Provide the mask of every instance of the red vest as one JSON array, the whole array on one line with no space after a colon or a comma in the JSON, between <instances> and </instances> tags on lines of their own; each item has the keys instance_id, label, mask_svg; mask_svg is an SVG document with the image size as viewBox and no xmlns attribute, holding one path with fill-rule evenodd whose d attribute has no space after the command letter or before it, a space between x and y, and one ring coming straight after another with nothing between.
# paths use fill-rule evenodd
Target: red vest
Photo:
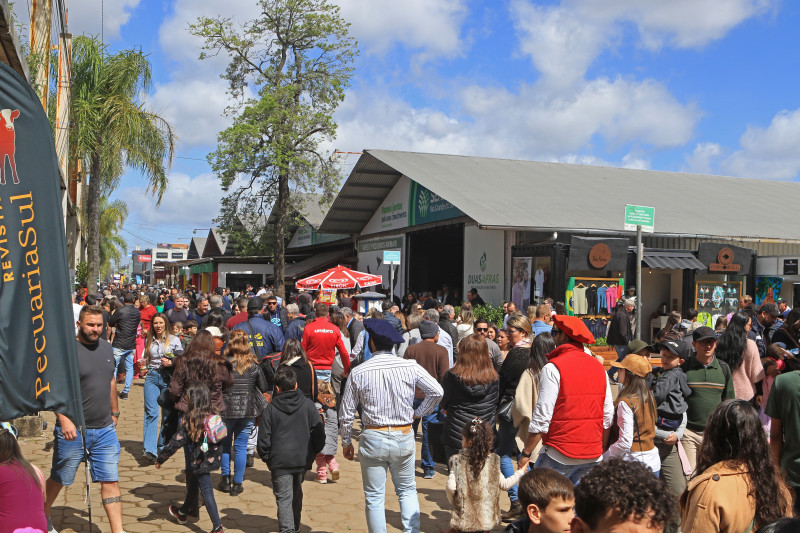
<instances>
[{"instance_id":1,"label":"red vest","mask_svg":"<svg viewBox=\"0 0 800 533\"><path fill-rule=\"evenodd\" d=\"M607 382L603 366L598 360L587 354L577 345L568 343L558 347L548 355L548 360L556 366L560 374L560 387L548 433L543 437L543 444L554 448L566 456L575 459L595 459L603 455L603 413Z\"/></svg>"}]
</instances>

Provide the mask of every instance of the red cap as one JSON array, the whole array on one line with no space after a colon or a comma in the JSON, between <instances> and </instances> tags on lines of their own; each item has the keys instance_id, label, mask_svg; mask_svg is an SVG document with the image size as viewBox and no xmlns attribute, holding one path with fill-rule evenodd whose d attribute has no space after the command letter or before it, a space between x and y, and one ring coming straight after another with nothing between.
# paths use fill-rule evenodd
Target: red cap
<instances>
[{"instance_id":1,"label":"red cap","mask_svg":"<svg viewBox=\"0 0 800 533\"><path fill-rule=\"evenodd\" d=\"M596 341L592 334L582 320L578 317L565 315L553 315L553 321L556 327L563 332L574 341L586 344L592 344Z\"/></svg>"}]
</instances>

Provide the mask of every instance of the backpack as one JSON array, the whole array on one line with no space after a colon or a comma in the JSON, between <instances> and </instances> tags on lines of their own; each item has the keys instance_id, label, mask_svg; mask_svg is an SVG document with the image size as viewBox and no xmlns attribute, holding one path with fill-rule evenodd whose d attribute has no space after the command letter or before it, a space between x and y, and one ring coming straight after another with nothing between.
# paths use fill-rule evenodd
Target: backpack
<instances>
[{"instance_id":1,"label":"backpack","mask_svg":"<svg viewBox=\"0 0 800 533\"><path fill-rule=\"evenodd\" d=\"M204 431L203 444L200 446L203 452L208 452L208 442L216 444L221 442L227 435L227 428L219 415L213 414L209 414L204 421Z\"/></svg>"}]
</instances>

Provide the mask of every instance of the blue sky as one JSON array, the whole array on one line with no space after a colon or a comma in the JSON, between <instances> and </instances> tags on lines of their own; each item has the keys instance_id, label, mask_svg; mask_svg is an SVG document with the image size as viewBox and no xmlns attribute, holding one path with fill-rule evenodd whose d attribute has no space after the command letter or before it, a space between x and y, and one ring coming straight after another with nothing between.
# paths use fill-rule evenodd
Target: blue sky
<instances>
[{"instance_id":1,"label":"blue sky","mask_svg":"<svg viewBox=\"0 0 800 533\"><path fill-rule=\"evenodd\" d=\"M798 95L800 3L772 0L579 0L548 1L518 0L337 0L361 49L351 87L337 114L340 134L327 148L357 152L365 147L734 175L762 179L796 180L800 171L800 101ZM138 46L151 56L155 82L145 101L173 123L181 140L172 170L171 187L159 209L145 193L141 177L129 171L116 195L129 203L131 213L123 234L131 247L152 242L186 242L195 227L204 237L218 211L219 186L204 158L215 147L216 133L231 123L222 113L226 103L225 85L218 77L226 62L224 58L199 62L199 41L189 34L186 27L200 15L249 19L256 13L256 0L106 0L104 7L103 36L114 50ZM70 0L69 29L74 33L100 33L100 0ZM358 156L341 159L344 177Z\"/></svg>"}]
</instances>

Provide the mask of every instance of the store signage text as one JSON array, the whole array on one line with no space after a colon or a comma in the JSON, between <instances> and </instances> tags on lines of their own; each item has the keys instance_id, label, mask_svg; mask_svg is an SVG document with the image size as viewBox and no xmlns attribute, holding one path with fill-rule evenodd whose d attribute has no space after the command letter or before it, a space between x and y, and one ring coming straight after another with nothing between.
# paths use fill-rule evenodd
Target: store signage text
<instances>
[{"instance_id":1,"label":"store signage text","mask_svg":"<svg viewBox=\"0 0 800 533\"><path fill-rule=\"evenodd\" d=\"M733 263L735 255L732 249L728 247L724 247L719 252L717 259L718 263L710 263L708 270L716 272L739 272L741 269L741 265Z\"/></svg>"}]
</instances>

